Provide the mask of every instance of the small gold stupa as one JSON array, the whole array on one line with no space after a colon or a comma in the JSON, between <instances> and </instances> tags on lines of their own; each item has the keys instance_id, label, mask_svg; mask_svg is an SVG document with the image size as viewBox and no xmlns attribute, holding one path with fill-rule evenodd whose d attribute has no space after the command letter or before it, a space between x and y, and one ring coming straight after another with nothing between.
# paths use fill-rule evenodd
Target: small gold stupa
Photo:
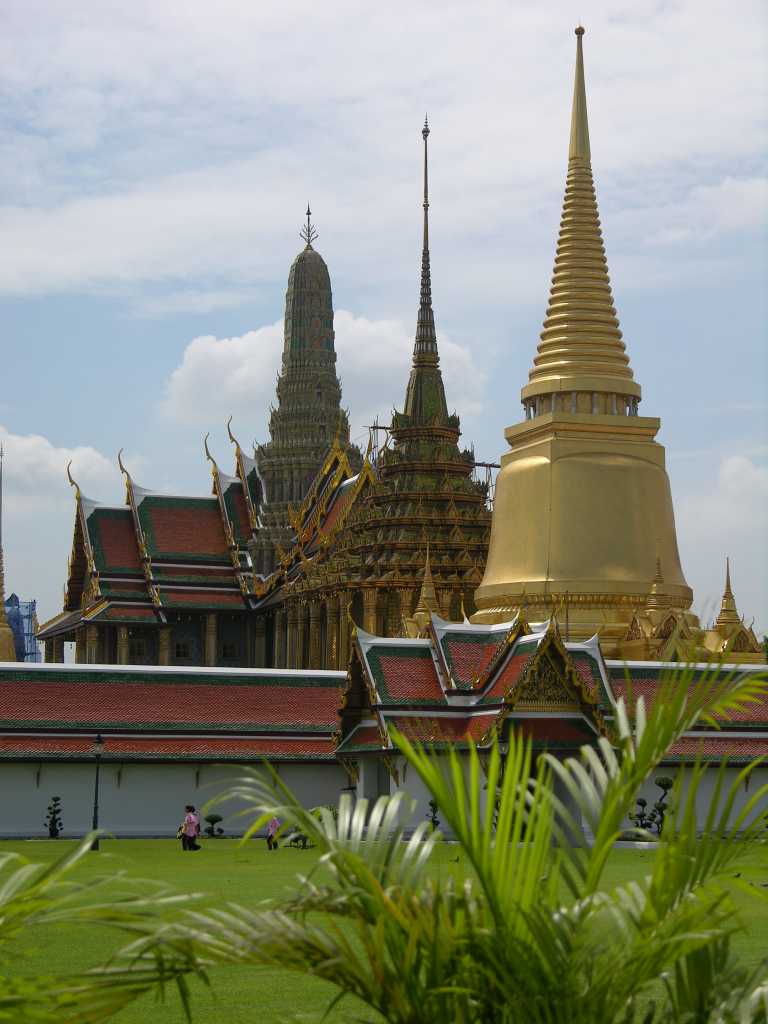
<instances>
[{"instance_id":1,"label":"small gold stupa","mask_svg":"<svg viewBox=\"0 0 768 1024\"><path fill-rule=\"evenodd\" d=\"M655 440L661 420L638 415L641 386L635 381L614 307L592 175L582 45L584 29L578 26L576 62L567 179L549 303L533 367L521 394L525 420L504 432L511 449L503 455L497 480L490 545L484 578L476 593L474 622L493 623L507 620L520 611L533 620L555 615L567 622L571 639L586 639L598 632L605 656L655 657L670 640L685 634L691 652L705 653L704 634L690 608L693 596L681 568L664 448Z\"/></svg>"}]
</instances>

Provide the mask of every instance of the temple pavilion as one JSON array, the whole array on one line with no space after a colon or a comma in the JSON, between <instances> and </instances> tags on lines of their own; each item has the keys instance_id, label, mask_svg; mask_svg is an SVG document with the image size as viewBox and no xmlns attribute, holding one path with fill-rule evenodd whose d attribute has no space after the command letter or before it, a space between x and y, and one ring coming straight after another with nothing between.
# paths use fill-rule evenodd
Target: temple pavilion
<instances>
[{"instance_id":1,"label":"temple pavilion","mask_svg":"<svg viewBox=\"0 0 768 1024\"><path fill-rule=\"evenodd\" d=\"M656 701L663 674L682 660L695 661L697 671L765 673L760 645L737 611L728 564L720 614L708 629L697 621L679 557L658 418L640 416L641 388L634 379L613 304L592 178L582 46L584 30L579 27L567 181L551 294L537 355L522 394L524 420L507 430L492 516L470 452L459 449L459 419L447 411L432 306L428 233L427 136L425 123L421 293L412 365L402 412L394 413L383 449L360 458L351 446L334 366L330 283L308 220L304 248L290 272L283 365L270 443L246 455L230 429L236 464L228 476L209 454L213 493L197 498L164 495L138 486L125 465L126 503L112 508L85 498L74 480L75 524L64 611L41 629L47 665L0 664L0 779L9 795L0 834L29 834L39 829L53 777L78 830L89 826L94 734L101 739L108 827L120 834L161 834L196 789L204 800L235 764L267 758L307 806L334 801L342 788L370 798L407 789L424 815L428 800L393 741L394 730L436 748L505 745L514 732L561 756L614 731L617 699ZM728 759L728 782L737 778L740 766L768 754L768 698L764 693L726 722L699 722L665 757L670 772L696 759L716 764ZM77 665L62 665L63 642L75 639ZM697 814L706 817L710 775ZM314 387L320 391L311 415L305 411ZM750 798L743 786L734 813Z\"/></svg>"},{"instance_id":2,"label":"temple pavilion","mask_svg":"<svg viewBox=\"0 0 768 1024\"><path fill-rule=\"evenodd\" d=\"M401 411L394 412L382 446L369 445L364 459L351 442L336 369L331 282L308 211L303 248L291 267L286 297L283 360L267 443L246 454L233 433L234 467L231 476L220 469L204 444L212 472L212 493L205 497L165 495L138 485L120 459L127 489L125 505L110 508L83 496L73 477L76 515L64 610L39 630L49 661L62 661L64 641L76 641L76 661L90 663L346 670L355 626L372 636L403 638L427 635L429 615L484 626L517 621L557 621L567 642L598 637L605 656L637 660L723 659L758 663L764 657L756 636L737 611L728 565L720 614L707 629L691 611L693 595L681 568L664 448L655 440L661 420L640 414L641 387L634 377L614 307L592 173L583 54L583 28L578 30L567 178L549 302L533 367L521 394L523 421L507 429L492 518L487 486L478 479L474 452L459 447L460 423L446 402L433 309L429 242L428 123L423 124L423 229L420 292L412 365Z\"/></svg>"}]
</instances>

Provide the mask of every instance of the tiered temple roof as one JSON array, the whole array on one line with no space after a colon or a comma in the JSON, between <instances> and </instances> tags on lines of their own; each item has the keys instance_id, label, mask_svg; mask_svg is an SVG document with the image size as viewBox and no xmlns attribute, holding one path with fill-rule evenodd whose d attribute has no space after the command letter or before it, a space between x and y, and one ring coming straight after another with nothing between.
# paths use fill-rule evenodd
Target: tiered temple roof
<instances>
[{"instance_id":1,"label":"tiered temple roof","mask_svg":"<svg viewBox=\"0 0 768 1024\"><path fill-rule=\"evenodd\" d=\"M336 753L343 761L395 751L391 733L393 727L410 739L436 746L473 743L484 749L497 737L503 742L509 728L531 737L535 748L566 751L589 742L601 734L611 737L617 699L626 698L630 712L639 696L652 706L664 675L680 665L648 662L628 663L604 660L597 637L581 642L564 642L555 620L529 624L520 619L491 626L449 622L432 613L428 637L417 639L393 639L356 631L352 661L342 706ZM768 754L768 701L761 699L740 710L717 729L703 725L687 734L668 754L669 763L694 759L747 761ZM720 670L724 676L735 668L724 664ZM710 664L701 664L701 672L712 672ZM739 666L739 671L761 671L756 669Z\"/></svg>"}]
</instances>

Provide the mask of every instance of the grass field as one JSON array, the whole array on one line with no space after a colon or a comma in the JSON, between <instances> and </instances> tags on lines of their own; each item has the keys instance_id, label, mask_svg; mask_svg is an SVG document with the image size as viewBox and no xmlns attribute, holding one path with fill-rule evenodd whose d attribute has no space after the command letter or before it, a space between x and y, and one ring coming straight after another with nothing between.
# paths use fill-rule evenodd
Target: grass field
<instances>
[{"instance_id":1,"label":"grass field","mask_svg":"<svg viewBox=\"0 0 768 1024\"><path fill-rule=\"evenodd\" d=\"M250 905L294 890L297 873L307 873L317 859L314 852L286 849L270 854L263 843L255 841L242 847L234 840L206 840L202 852L182 855L178 843L170 840L106 840L101 840L101 852L90 854L76 877L84 878L123 869L133 876L166 882L180 892L204 892L206 905L222 905L230 901ZM234 967L213 972L211 990L194 985L194 1021L252 1024L255 1020L319 1022L335 990L325 983L275 970ZM26 935L23 949L14 949L11 955L24 954L18 961L18 971L31 974L70 973L101 963L124 939L96 928L70 928ZM754 964L768 951L768 914L765 902L752 899L740 884L768 884L768 849L762 848L739 865L740 883L733 882L733 892L745 929L735 940L740 953ZM185 1018L173 993L161 1008L150 998L136 1003L114 1018L123 1024L180 1024ZM606 881L607 888L643 875L654 852L615 850L609 862ZM15 851L34 861L49 862L60 856L71 843L64 841L0 842L0 852ZM450 845L437 849L434 871L455 871L456 846ZM334 1022L353 1019L355 1007L350 999L325 1019ZM359 1016L371 1017L368 1010Z\"/></svg>"}]
</instances>

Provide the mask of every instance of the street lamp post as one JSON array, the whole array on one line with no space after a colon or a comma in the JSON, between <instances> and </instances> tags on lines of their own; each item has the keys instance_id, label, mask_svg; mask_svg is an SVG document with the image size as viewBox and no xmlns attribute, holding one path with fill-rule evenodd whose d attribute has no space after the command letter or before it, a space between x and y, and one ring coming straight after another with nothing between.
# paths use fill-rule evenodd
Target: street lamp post
<instances>
[{"instance_id":1,"label":"street lamp post","mask_svg":"<svg viewBox=\"0 0 768 1024\"><path fill-rule=\"evenodd\" d=\"M102 735L98 733L91 747L92 752L95 757L96 768L95 775L92 828L95 832L98 828L99 797L100 763L105 744ZM91 847L91 851L99 851L99 840L97 836L93 841Z\"/></svg>"}]
</instances>

